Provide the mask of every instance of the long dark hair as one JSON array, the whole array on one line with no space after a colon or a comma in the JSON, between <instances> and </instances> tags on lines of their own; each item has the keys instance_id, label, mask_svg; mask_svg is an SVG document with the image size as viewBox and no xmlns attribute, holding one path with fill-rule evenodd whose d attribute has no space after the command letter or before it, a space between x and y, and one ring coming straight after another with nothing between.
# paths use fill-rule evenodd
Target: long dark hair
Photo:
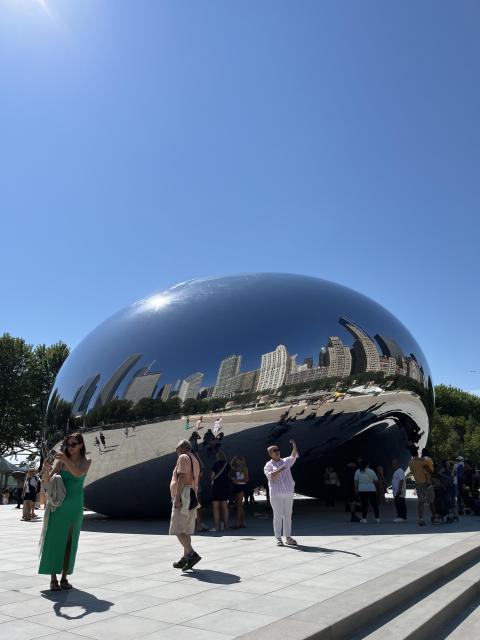
<instances>
[{"instance_id":1,"label":"long dark hair","mask_svg":"<svg viewBox=\"0 0 480 640\"><path fill-rule=\"evenodd\" d=\"M71 456L69 449L67 445L68 441L73 438L81 444L80 451L80 455L85 456L86 454L86 449L84 440L82 434L78 432L76 432L65 437L62 448L67 458L70 458Z\"/></svg>"},{"instance_id":2,"label":"long dark hair","mask_svg":"<svg viewBox=\"0 0 480 640\"><path fill-rule=\"evenodd\" d=\"M358 463L359 469L363 472L367 468L368 464L366 461L362 460L361 459Z\"/></svg>"}]
</instances>

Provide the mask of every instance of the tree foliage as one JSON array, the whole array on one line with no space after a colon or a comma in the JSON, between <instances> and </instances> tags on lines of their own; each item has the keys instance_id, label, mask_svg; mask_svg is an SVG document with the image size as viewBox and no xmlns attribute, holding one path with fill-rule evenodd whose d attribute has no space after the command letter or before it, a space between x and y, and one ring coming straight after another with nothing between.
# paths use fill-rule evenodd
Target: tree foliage
<instances>
[{"instance_id":1,"label":"tree foliage","mask_svg":"<svg viewBox=\"0 0 480 640\"><path fill-rule=\"evenodd\" d=\"M474 395L452 386L438 385L435 389L436 408L432 426L430 432L428 445L435 459L442 460L462 455L469 458L476 463L480 463L480 398Z\"/></svg>"},{"instance_id":2,"label":"tree foliage","mask_svg":"<svg viewBox=\"0 0 480 640\"><path fill-rule=\"evenodd\" d=\"M50 346L40 345L34 347L21 338L17 338L6 333L0 337L0 455L12 455L25 450L35 454L41 442L45 415L48 400L56 375L69 353L68 347L62 341Z\"/></svg>"}]
</instances>

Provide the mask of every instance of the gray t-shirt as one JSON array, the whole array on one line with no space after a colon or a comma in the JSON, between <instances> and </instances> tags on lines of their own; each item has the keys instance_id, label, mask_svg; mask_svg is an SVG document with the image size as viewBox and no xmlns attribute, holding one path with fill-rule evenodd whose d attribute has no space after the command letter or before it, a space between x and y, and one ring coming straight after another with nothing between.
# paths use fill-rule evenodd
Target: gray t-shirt
<instances>
[{"instance_id":1,"label":"gray t-shirt","mask_svg":"<svg viewBox=\"0 0 480 640\"><path fill-rule=\"evenodd\" d=\"M367 468L363 471L358 468L355 473L354 479L358 482L358 492L375 492L376 490L375 481L378 481L378 478L376 474L372 469Z\"/></svg>"}]
</instances>

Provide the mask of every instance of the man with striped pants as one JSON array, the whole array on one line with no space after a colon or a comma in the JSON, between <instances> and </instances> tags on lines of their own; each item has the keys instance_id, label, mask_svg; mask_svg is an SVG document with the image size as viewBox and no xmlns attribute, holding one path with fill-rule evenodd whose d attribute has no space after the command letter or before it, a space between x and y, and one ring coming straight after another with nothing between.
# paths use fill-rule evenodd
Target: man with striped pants
<instances>
[{"instance_id":1,"label":"man with striped pants","mask_svg":"<svg viewBox=\"0 0 480 640\"><path fill-rule=\"evenodd\" d=\"M291 468L298 457L297 445L294 440L289 440L292 447L292 451L289 457L280 458L280 449L276 444L268 447L267 452L271 459L267 462L264 468L264 472L268 480L270 500L273 512L273 523L274 533L278 546L285 546L282 537L282 527L286 545L296 545L297 543L291 536L292 509L293 505L294 483L291 471Z\"/></svg>"}]
</instances>

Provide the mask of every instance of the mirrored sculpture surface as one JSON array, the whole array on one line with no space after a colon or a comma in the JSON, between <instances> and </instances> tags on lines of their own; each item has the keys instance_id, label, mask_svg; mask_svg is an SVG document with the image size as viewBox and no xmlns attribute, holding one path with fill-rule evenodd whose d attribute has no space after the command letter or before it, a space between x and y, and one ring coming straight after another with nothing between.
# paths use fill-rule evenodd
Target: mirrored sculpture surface
<instances>
[{"instance_id":1,"label":"mirrored sculpture surface","mask_svg":"<svg viewBox=\"0 0 480 640\"><path fill-rule=\"evenodd\" d=\"M267 446L277 442L286 455L291 437L297 441L301 456L294 469L297 492L319 497L323 491L323 470L328 463L336 467L340 475L347 461L362 456L383 467L388 480L392 457L407 465L409 444L425 445L433 404L433 388L426 359L412 335L394 316L372 300L348 288L317 278L289 274L263 273L216 277L183 283L135 303L112 316L90 333L71 354L59 373L49 403L46 420L51 442L75 428L83 431L93 462L86 485L86 506L98 512L117 517L150 517L169 513L169 483L175 460L175 444L182 438L191 439L203 463L203 501L208 502L210 471L219 448L229 457L245 455L252 486L263 485Z\"/></svg>"}]
</instances>

